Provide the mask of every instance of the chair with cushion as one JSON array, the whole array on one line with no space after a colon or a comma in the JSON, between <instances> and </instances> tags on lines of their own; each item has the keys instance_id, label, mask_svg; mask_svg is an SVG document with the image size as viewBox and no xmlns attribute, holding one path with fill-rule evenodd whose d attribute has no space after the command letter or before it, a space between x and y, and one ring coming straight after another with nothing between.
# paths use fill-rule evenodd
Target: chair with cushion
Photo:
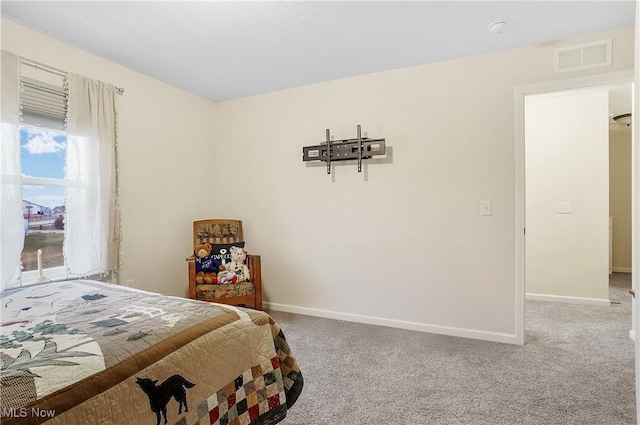
<instances>
[{"instance_id":1,"label":"chair with cushion","mask_svg":"<svg viewBox=\"0 0 640 425\"><path fill-rule=\"evenodd\" d=\"M251 306L258 310L262 310L261 275L261 261L259 255L247 255L246 262L249 269L250 281L243 282L219 284L213 283L198 283L196 277L196 256L194 255L188 258L189 298L194 299L233 305ZM231 246L244 246L244 240L242 226L242 221L227 219L207 219L193 222L193 239L194 249L201 245L210 244L214 253L218 250L223 253Z\"/></svg>"}]
</instances>

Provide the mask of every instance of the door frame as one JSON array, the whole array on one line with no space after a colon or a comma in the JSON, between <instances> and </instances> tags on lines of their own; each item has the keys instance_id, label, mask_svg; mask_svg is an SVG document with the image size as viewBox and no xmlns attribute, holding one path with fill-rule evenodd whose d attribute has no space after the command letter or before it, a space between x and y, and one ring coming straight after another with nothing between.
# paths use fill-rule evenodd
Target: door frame
<instances>
[{"instance_id":1,"label":"door frame","mask_svg":"<svg viewBox=\"0 0 640 425\"><path fill-rule=\"evenodd\" d=\"M525 227L525 203L526 199L525 182L525 131L524 127L525 115L525 96L529 95L572 90L619 83L634 83L634 70L623 71L576 78L558 80L519 86L515 86L515 145L516 201L515 230L516 234L515 259L515 278L516 282L515 319L516 323L515 336L516 344L523 345L525 341L525 250L526 246ZM632 169L639 165L633 158ZM636 256L632 247L632 258ZM632 187L633 194L637 189Z\"/></svg>"}]
</instances>

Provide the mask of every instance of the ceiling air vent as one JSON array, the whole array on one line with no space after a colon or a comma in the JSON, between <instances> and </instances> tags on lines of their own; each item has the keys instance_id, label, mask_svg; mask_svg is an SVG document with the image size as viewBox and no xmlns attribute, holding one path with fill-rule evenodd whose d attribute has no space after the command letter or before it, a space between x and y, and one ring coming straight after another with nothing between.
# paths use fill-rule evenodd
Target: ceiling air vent
<instances>
[{"instance_id":1,"label":"ceiling air vent","mask_svg":"<svg viewBox=\"0 0 640 425\"><path fill-rule=\"evenodd\" d=\"M610 66L612 63L612 39L608 39L598 41L554 49L554 72L558 72L573 71L603 66Z\"/></svg>"}]
</instances>

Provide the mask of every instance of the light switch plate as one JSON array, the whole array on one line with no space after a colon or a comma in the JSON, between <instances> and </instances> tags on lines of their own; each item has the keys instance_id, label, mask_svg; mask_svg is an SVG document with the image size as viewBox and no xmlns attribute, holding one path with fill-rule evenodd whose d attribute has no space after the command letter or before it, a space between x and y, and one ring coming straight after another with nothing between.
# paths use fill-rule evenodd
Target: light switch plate
<instances>
[{"instance_id":1,"label":"light switch plate","mask_svg":"<svg viewBox=\"0 0 640 425\"><path fill-rule=\"evenodd\" d=\"M570 214L571 212L571 203L567 201L561 201L563 202L558 202L558 214Z\"/></svg>"},{"instance_id":2,"label":"light switch plate","mask_svg":"<svg viewBox=\"0 0 640 425\"><path fill-rule=\"evenodd\" d=\"M491 216L492 214L492 201L490 200L481 200L480 203L480 214L483 216Z\"/></svg>"}]
</instances>

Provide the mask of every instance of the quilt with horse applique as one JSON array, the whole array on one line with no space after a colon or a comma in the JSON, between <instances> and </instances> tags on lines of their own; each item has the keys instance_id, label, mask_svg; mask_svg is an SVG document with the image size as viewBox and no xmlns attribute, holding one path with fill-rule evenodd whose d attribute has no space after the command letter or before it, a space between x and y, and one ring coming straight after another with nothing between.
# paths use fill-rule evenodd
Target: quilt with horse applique
<instances>
[{"instance_id":1,"label":"quilt with horse applique","mask_svg":"<svg viewBox=\"0 0 640 425\"><path fill-rule=\"evenodd\" d=\"M0 336L0 412L3 425L27 425L45 423L49 425L87 424L188 425L201 424L224 425L270 425L281 421L299 396L303 386L302 374L279 325L264 312L162 295L95 281L77 280L14 288L3 291Z\"/></svg>"}]
</instances>

